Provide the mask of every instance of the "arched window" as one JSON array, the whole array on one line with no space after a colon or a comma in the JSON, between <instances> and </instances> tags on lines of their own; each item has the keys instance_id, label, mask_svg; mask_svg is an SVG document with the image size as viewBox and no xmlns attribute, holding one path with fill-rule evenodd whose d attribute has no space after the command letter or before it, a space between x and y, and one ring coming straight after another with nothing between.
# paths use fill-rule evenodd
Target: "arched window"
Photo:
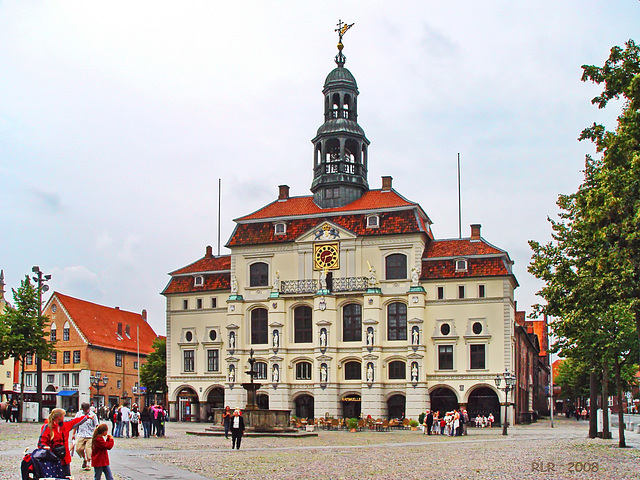
<instances>
[{"instance_id":1,"label":"arched window","mask_svg":"<svg viewBox=\"0 0 640 480\"><path fill-rule=\"evenodd\" d=\"M343 341L362 341L361 306L358 304L348 304L343 307Z\"/></svg>"},{"instance_id":2,"label":"arched window","mask_svg":"<svg viewBox=\"0 0 640 480\"><path fill-rule=\"evenodd\" d=\"M402 254L392 254L387 256L385 265L386 269L386 273L385 278L388 280L403 279L407 279L407 259L406 255Z\"/></svg>"},{"instance_id":3,"label":"arched window","mask_svg":"<svg viewBox=\"0 0 640 480\"><path fill-rule=\"evenodd\" d=\"M311 363L303 361L296 364L296 380L311 380L312 376L312 367Z\"/></svg>"},{"instance_id":4,"label":"arched window","mask_svg":"<svg viewBox=\"0 0 640 480\"><path fill-rule=\"evenodd\" d=\"M294 309L294 343L308 343L312 342L312 309L307 306L301 306Z\"/></svg>"},{"instance_id":5,"label":"arched window","mask_svg":"<svg viewBox=\"0 0 640 480\"><path fill-rule=\"evenodd\" d=\"M356 361L350 361L345 363L344 368L345 380L361 380L362 376L362 372L361 363Z\"/></svg>"},{"instance_id":6,"label":"arched window","mask_svg":"<svg viewBox=\"0 0 640 480\"><path fill-rule=\"evenodd\" d=\"M64 324L63 331L63 341L69 341L70 330L70 326L68 322Z\"/></svg>"},{"instance_id":7,"label":"arched window","mask_svg":"<svg viewBox=\"0 0 640 480\"><path fill-rule=\"evenodd\" d=\"M401 361L393 361L388 364L389 379L406 379L406 366L405 362Z\"/></svg>"},{"instance_id":8,"label":"arched window","mask_svg":"<svg viewBox=\"0 0 640 480\"><path fill-rule=\"evenodd\" d=\"M250 269L250 287L268 286L269 282L268 277L268 264L261 262L251 264Z\"/></svg>"},{"instance_id":9,"label":"arched window","mask_svg":"<svg viewBox=\"0 0 640 480\"><path fill-rule=\"evenodd\" d=\"M262 380L266 380L267 378L267 363L263 362L256 362L254 365L255 379Z\"/></svg>"},{"instance_id":10,"label":"arched window","mask_svg":"<svg viewBox=\"0 0 640 480\"><path fill-rule=\"evenodd\" d=\"M389 305L387 310L388 334L388 340L407 340L407 306L403 303L395 302L390 304Z\"/></svg>"},{"instance_id":11,"label":"arched window","mask_svg":"<svg viewBox=\"0 0 640 480\"><path fill-rule=\"evenodd\" d=\"M55 342L57 339L57 332L56 330L57 328L55 323L52 323L50 329L50 340L51 342Z\"/></svg>"},{"instance_id":12,"label":"arched window","mask_svg":"<svg viewBox=\"0 0 640 480\"><path fill-rule=\"evenodd\" d=\"M268 314L266 309L262 308L257 308L251 311L251 344L268 344L268 319L267 321Z\"/></svg>"}]
</instances>

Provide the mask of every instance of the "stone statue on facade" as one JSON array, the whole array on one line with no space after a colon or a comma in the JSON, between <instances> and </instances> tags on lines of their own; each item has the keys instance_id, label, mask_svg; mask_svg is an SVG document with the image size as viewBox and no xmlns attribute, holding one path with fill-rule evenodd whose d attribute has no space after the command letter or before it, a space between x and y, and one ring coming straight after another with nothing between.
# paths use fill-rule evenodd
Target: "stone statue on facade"
<instances>
[{"instance_id":1,"label":"stone statue on facade","mask_svg":"<svg viewBox=\"0 0 640 480\"><path fill-rule=\"evenodd\" d=\"M415 287L419 286L419 269L415 266L414 266L411 271L411 286Z\"/></svg>"},{"instance_id":2,"label":"stone statue on facade","mask_svg":"<svg viewBox=\"0 0 640 480\"><path fill-rule=\"evenodd\" d=\"M367 368L367 372L366 374L367 378L367 382L371 383L372 381L373 383L374 376L374 372L373 367L371 363L369 363Z\"/></svg>"},{"instance_id":3,"label":"stone statue on facade","mask_svg":"<svg viewBox=\"0 0 640 480\"><path fill-rule=\"evenodd\" d=\"M235 275L232 275L231 278L231 294L236 295L238 292L238 283Z\"/></svg>"},{"instance_id":4,"label":"stone statue on facade","mask_svg":"<svg viewBox=\"0 0 640 480\"><path fill-rule=\"evenodd\" d=\"M273 348L279 348L279 334L278 330L274 330L273 333Z\"/></svg>"}]
</instances>

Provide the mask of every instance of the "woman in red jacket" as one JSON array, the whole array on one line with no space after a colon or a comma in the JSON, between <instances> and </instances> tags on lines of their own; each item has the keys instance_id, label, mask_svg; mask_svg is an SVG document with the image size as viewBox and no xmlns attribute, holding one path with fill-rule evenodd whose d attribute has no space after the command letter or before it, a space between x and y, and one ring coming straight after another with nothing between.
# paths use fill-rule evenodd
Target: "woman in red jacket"
<instances>
[{"instance_id":1,"label":"woman in red jacket","mask_svg":"<svg viewBox=\"0 0 640 480\"><path fill-rule=\"evenodd\" d=\"M38 444L38 448L51 450L60 460L66 475L70 476L71 455L69 449L68 437L72 428L84 422L88 416L83 416L66 421L64 419L66 413L65 410L56 408L52 410L45 425L42 428Z\"/></svg>"},{"instance_id":2,"label":"woman in red jacket","mask_svg":"<svg viewBox=\"0 0 640 480\"><path fill-rule=\"evenodd\" d=\"M95 430L93 435L92 454L92 465L94 468L94 480L100 480L104 471L106 480L114 480L111 472L108 451L114 447L114 440L112 436L108 434L109 427L105 424L100 424Z\"/></svg>"}]
</instances>

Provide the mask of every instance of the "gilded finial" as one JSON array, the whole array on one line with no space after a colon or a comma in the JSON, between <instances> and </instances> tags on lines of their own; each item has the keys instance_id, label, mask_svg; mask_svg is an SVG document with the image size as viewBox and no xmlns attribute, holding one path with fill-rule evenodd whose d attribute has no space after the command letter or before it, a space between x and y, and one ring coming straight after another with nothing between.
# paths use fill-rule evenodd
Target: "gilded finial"
<instances>
[{"instance_id":1,"label":"gilded finial","mask_svg":"<svg viewBox=\"0 0 640 480\"><path fill-rule=\"evenodd\" d=\"M339 41L337 47L339 52L335 59L336 63L339 67L343 67L345 62L346 62L346 58L342 52L344 46L342 42L342 39L344 35L355 23L350 24L344 23L340 19L337 25L338 28L335 29L339 36Z\"/></svg>"}]
</instances>

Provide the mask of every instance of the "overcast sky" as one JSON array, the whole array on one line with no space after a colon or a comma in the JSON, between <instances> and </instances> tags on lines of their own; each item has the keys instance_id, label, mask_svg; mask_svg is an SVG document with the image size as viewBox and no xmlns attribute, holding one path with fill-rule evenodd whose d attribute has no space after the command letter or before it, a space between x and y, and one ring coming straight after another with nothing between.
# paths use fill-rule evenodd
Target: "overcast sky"
<instances>
[{"instance_id":1,"label":"overcast sky","mask_svg":"<svg viewBox=\"0 0 640 480\"><path fill-rule=\"evenodd\" d=\"M293 196L310 194L313 149L310 141L323 121L322 82L335 65L337 19L356 23L344 38L346 60L359 85L359 122L369 138L369 184L380 189L381 175L392 175L396 191L420 204L433 221L437 239L458 236L456 156L462 154L462 236L469 236L469 223L481 223L484 239L508 251L515 262L518 308L529 311L540 285L526 271L531 256L528 239L548 240L550 231L546 216L557 214L556 195L574 191L580 183L585 154L594 152L591 144L576 141L582 129L595 121L614 127L619 104L600 111L589 103L599 88L580 82L581 64L604 64L612 45L621 45L639 30L639 0L575 1L344 1L132 2L0 0L0 263L8 286L7 299L34 264L53 276L50 288L75 297L136 312L146 308L156 333L165 333L165 302L160 293L168 281L168 273L202 257L208 244L217 252L218 178L222 178L222 254L236 219L276 199L278 184L288 184Z\"/></svg>"}]
</instances>

